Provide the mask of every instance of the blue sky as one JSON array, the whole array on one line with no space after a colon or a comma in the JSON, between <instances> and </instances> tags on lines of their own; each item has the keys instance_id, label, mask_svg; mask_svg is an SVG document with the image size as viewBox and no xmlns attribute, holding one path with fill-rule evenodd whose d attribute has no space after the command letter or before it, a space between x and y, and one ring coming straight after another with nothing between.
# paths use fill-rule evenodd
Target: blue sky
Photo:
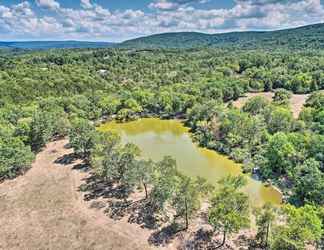
<instances>
[{"instance_id":1,"label":"blue sky","mask_svg":"<svg viewBox=\"0 0 324 250\"><path fill-rule=\"evenodd\" d=\"M269 30L289 28L315 23L324 22L324 4L319 0L0 0L0 40L65 40L120 41L136 37L165 32L194 31L209 33L217 33L233 31L258 30Z\"/></svg>"}]
</instances>

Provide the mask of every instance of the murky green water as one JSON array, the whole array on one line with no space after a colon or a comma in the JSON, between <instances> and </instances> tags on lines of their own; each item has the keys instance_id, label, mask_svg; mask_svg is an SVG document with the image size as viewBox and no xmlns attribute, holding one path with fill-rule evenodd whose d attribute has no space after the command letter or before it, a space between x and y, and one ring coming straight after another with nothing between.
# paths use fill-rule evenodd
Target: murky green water
<instances>
[{"instance_id":1,"label":"murky green water","mask_svg":"<svg viewBox=\"0 0 324 250\"><path fill-rule=\"evenodd\" d=\"M109 122L103 125L98 129L103 130L112 130L120 134L123 143L131 142L136 144L142 151L143 156L157 161L162 159L166 155L172 156L176 159L179 170L188 175L193 176L200 176L205 178L212 183L216 184L218 180L230 174L234 175L238 175L242 173L240 165L235 163L226 157L214 151L198 147L195 143L193 143L187 128L179 121L175 120L163 120L152 118L148 118L126 123ZM249 177L248 185L243 189L249 195L252 205L258 206L268 202L276 204L281 204L281 194L273 188L264 186L261 182L255 180Z\"/></svg>"}]
</instances>

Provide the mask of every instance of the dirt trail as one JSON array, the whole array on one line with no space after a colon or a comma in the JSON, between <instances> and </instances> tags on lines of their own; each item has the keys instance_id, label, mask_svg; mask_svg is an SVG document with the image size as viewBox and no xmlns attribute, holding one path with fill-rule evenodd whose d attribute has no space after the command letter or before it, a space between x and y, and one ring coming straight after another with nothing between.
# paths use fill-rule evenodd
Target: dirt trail
<instances>
[{"instance_id":1,"label":"dirt trail","mask_svg":"<svg viewBox=\"0 0 324 250\"><path fill-rule=\"evenodd\" d=\"M125 221L115 221L106 216L102 211L89 208L89 204L84 201L82 193L77 190L87 174L79 170L73 170L80 162L76 161L72 163L63 164L55 163L57 159L67 154L73 153L71 149L66 149L67 140L59 140L48 144L42 152L38 154L31 170L14 180L0 184L0 249L21 249L25 250L46 249L88 249L127 249L148 249L153 248L146 242L151 232L142 229L134 224L130 224Z\"/></svg>"}]
</instances>

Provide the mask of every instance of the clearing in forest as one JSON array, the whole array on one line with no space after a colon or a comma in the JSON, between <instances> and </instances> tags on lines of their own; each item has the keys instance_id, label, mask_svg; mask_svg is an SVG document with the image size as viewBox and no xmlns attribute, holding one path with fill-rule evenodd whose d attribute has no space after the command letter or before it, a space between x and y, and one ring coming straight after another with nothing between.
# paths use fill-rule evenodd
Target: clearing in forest
<instances>
[{"instance_id":1,"label":"clearing in forest","mask_svg":"<svg viewBox=\"0 0 324 250\"><path fill-rule=\"evenodd\" d=\"M301 111L306 101L309 96L308 94L292 94L292 96L290 100L290 106L292 110L294 118L298 118ZM274 92L259 92L255 93L248 93L244 96L233 102L233 105L238 108L242 108L247 101L251 98L258 96L261 96L270 101L272 101L273 95L274 97Z\"/></svg>"}]
</instances>

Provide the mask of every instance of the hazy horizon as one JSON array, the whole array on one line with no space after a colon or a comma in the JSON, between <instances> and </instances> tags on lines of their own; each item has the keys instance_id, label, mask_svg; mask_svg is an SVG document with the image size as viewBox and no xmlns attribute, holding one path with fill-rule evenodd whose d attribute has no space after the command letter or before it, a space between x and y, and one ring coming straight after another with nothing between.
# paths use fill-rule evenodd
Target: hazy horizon
<instances>
[{"instance_id":1,"label":"hazy horizon","mask_svg":"<svg viewBox=\"0 0 324 250\"><path fill-rule=\"evenodd\" d=\"M120 0L116 1L92 0L78 0L74 1L62 0L3 0L0 4L0 41L66 41L119 42L139 37L162 33L175 32L199 32L211 34L238 31L267 31L291 28L324 22L324 3L320 0L136 0L132 1Z\"/></svg>"},{"instance_id":2,"label":"hazy horizon","mask_svg":"<svg viewBox=\"0 0 324 250\"><path fill-rule=\"evenodd\" d=\"M64 39L60 40L42 39L35 39L27 40L29 39L23 40L25 39L17 40L0 40L0 42L9 42L7 43L14 42L79 42L100 43L109 43L116 44L124 42L128 40L130 40L143 37L156 35L168 33L191 33L191 32L195 33L199 33L211 35L218 34L234 33L247 32L267 32L285 30L290 29L301 28L307 26L319 24L324 24L324 23L314 23L312 24L304 25L293 27L280 29L266 30L251 30L237 31L233 31L214 33L208 33L196 31L185 31L171 32L157 33L153 33L148 35L138 36L123 40L119 41L99 40L93 40L87 39L89 40L77 39Z\"/></svg>"}]
</instances>

